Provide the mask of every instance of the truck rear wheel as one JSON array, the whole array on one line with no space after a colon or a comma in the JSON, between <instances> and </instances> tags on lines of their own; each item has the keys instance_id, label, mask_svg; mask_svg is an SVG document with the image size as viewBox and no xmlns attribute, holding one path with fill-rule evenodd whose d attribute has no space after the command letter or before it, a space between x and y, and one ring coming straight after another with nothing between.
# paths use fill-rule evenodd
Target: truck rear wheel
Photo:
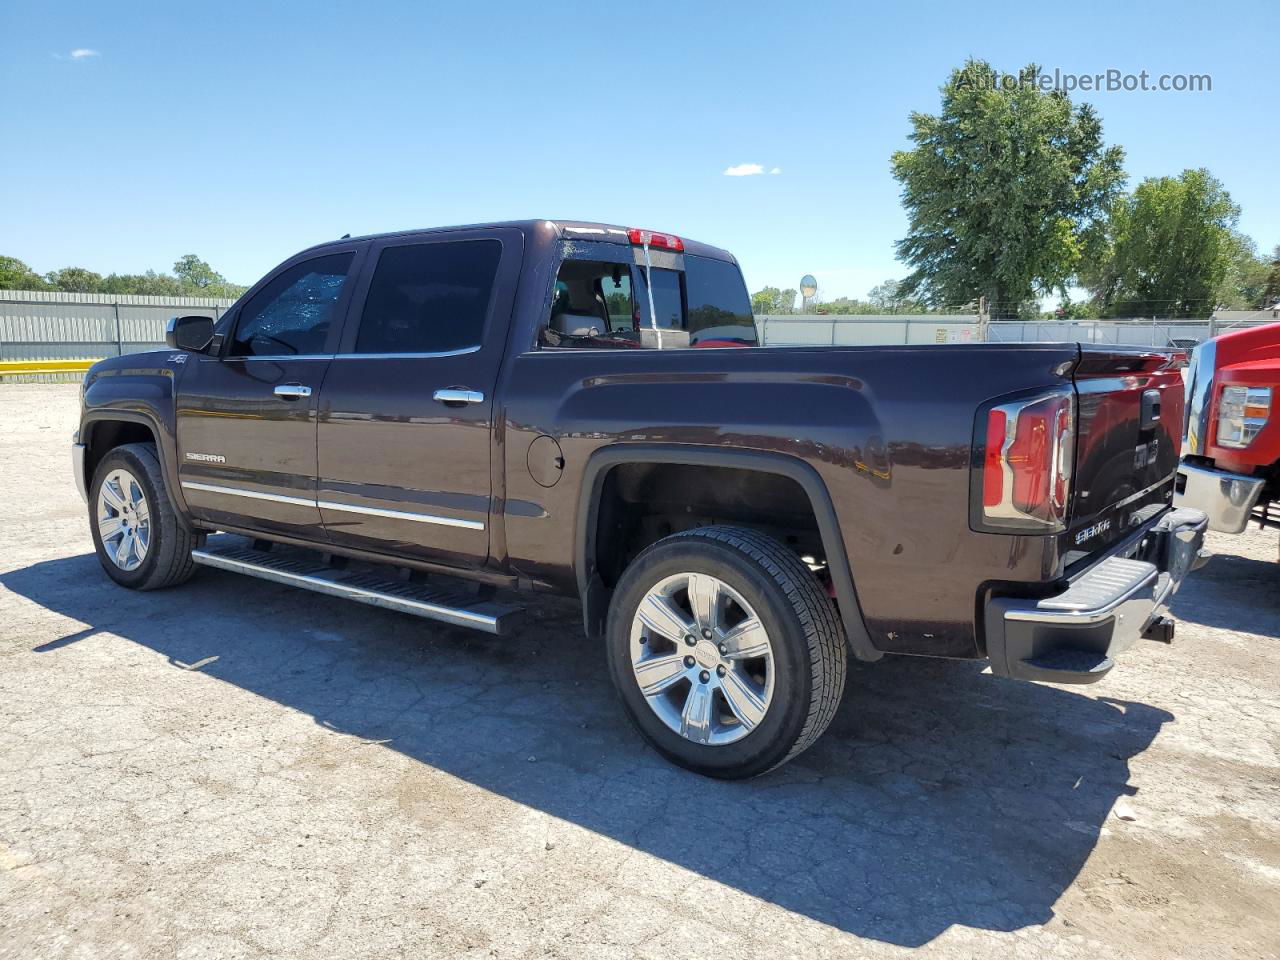
<instances>
[{"instance_id":1,"label":"truck rear wheel","mask_svg":"<svg viewBox=\"0 0 1280 960\"><path fill-rule=\"evenodd\" d=\"M154 446L148 443L131 443L112 449L96 467L89 492L90 524L97 554L106 573L119 584L133 589L148 590L171 586L187 581L196 569L190 555L199 535L185 526L172 508Z\"/></svg>"},{"instance_id":2,"label":"truck rear wheel","mask_svg":"<svg viewBox=\"0 0 1280 960\"><path fill-rule=\"evenodd\" d=\"M629 718L649 743L670 761L704 775L730 779L753 777L784 763L812 745L831 722L844 689L847 650L836 612L817 579L795 554L776 541L751 529L712 525L675 534L647 547L623 573L612 598L606 634L610 672Z\"/></svg>"}]
</instances>

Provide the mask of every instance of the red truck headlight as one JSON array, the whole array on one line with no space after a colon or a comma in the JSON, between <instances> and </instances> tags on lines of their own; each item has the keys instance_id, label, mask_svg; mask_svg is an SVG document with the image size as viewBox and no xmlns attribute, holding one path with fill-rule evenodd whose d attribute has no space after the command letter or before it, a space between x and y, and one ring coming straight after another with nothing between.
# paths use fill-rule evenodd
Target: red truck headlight
<instances>
[{"instance_id":1,"label":"red truck headlight","mask_svg":"<svg viewBox=\"0 0 1280 960\"><path fill-rule=\"evenodd\" d=\"M1075 392L1066 390L1027 399L991 405L981 420L975 462L980 464L980 499L975 495L971 518L973 528L993 532L1057 532L1066 528L1074 453Z\"/></svg>"},{"instance_id":2,"label":"red truck headlight","mask_svg":"<svg viewBox=\"0 0 1280 960\"><path fill-rule=\"evenodd\" d=\"M1219 446L1236 449L1247 448L1269 419L1271 401L1271 387L1225 385L1219 398L1216 440Z\"/></svg>"}]
</instances>

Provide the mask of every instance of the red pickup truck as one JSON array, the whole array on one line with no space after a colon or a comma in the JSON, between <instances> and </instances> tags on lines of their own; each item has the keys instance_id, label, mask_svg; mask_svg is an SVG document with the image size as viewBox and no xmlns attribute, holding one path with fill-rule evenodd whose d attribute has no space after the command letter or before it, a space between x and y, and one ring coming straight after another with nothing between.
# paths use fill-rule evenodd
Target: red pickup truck
<instances>
[{"instance_id":1,"label":"red pickup truck","mask_svg":"<svg viewBox=\"0 0 1280 960\"><path fill-rule=\"evenodd\" d=\"M1175 504L1201 509L1209 516L1209 528L1227 533L1242 533L1251 518L1265 527L1280 527L1280 418L1273 416L1273 396L1280 385L1280 323L1225 333L1195 348L1187 378L1188 401L1182 462L1177 475Z\"/></svg>"}]
</instances>

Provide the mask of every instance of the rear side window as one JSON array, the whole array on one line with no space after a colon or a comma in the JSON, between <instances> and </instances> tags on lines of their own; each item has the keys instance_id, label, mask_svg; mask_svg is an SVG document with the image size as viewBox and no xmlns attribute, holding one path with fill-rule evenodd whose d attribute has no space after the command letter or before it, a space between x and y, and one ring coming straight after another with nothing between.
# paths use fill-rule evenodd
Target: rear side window
<instances>
[{"instance_id":1,"label":"rear side window","mask_svg":"<svg viewBox=\"0 0 1280 960\"><path fill-rule=\"evenodd\" d=\"M345 283L353 255L345 253L311 259L288 268L273 278L242 308L230 349L230 356L288 356L317 354L323 352L334 317L333 312Z\"/></svg>"},{"instance_id":2,"label":"rear side window","mask_svg":"<svg viewBox=\"0 0 1280 960\"><path fill-rule=\"evenodd\" d=\"M692 343L719 340L756 344L756 334L749 297L739 269L732 263L688 254L685 259L688 326Z\"/></svg>"},{"instance_id":3,"label":"rear side window","mask_svg":"<svg viewBox=\"0 0 1280 960\"><path fill-rule=\"evenodd\" d=\"M395 246L384 249L379 256L360 321L354 353L444 353L480 346L501 252L501 242L494 240L472 240Z\"/></svg>"}]
</instances>

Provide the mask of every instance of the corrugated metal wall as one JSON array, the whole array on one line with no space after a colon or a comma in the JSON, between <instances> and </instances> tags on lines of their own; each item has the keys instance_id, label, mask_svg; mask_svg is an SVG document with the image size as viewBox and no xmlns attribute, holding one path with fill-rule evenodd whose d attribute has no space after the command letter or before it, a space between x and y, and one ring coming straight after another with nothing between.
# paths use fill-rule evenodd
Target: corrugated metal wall
<instances>
[{"instance_id":1,"label":"corrugated metal wall","mask_svg":"<svg viewBox=\"0 0 1280 960\"><path fill-rule=\"evenodd\" d=\"M1120 345L1169 347L1174 339L1202 342L1229 329L1275 323L1268 312L1260 312L1260 319L1244 322L1220 323L1213 320L1192 322L1140 319L1057 321L992 321L982 325L976 315L762 315L755 317L763 346L808 345L818 346L923 344L934 343L997 342L1077 342Z\"/></svg>"},{"instance_id":2,"label":"corrugated metal wall","mask_svg":"<svg viewBox=\"0 0 1280 960\"><path fill-rule=\"evenodd\" d=\"M217 298L172 297L86 294L0 290L0 360L95 359L164 347L164 327L171 316L203 314L216 318L235 301ZM39 381L78 379L78 375L41 375Z\"/></svg>"},{"instance_id":3,"label":"corrugated metal wall","mask_svg":"<svg viewBox=\"0 0 1280 960\"><path fill-rule=\"evenodd\" d=\"M217 318L234 301L214 298L167 298L151 296L76 294L0 290L0 359L13 360L42 359L94 359L164 346L164 324L175 314L202 314Z\"/></svg>"},{"instance_id":4,"label":"corrugated metal wall","mask_svg":"<svg viewBox=\"0 0 1280 960\"><path fill-rule=\"evenodd\" d=\"M899 315L757 315L755 319L762 345L768 346L811 345L839 346L890 345L977 342L982 338L979 318L975 315Z\"/></svg>"}]
</instances>

